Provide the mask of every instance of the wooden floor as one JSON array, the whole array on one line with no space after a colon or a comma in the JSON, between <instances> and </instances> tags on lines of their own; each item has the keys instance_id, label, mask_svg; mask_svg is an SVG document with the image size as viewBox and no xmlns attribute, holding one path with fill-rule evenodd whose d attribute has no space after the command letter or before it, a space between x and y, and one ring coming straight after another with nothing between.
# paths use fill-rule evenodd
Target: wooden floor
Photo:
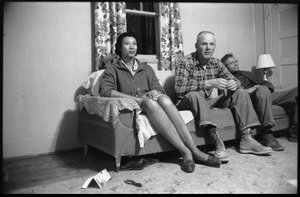
<instances>
[{"instance_id":1,"label":"wooden floor","mask_svg":"<svg viewBox=\"0 0 300 197\"><path fill-rule=\"evenodd\" d=\"M114 158L100 151L90 147L89 149L88 156L84 156L84 152L83 148L78 149L65 152L58 154L45 155L31 158L19 159L11 159L3 161L3 167L8 174L8 181L4 185L4 191L8 191L40 185L51 183L64 180L71 178L84 176L88 175L92 175L96 172L104 168L108 168L109 170L113 170L114 166Z\"/></svg>"},{"instance_id":2,"label":"wooden floor","mask_svg":"<svg viewBox=\"0 0 300 197\"><path fill-rule=\"evenodd\" d=\"M297 186L296 188L287 183L287 179L295 179L297 176L297 149L298 143L290 142L284 137L278 138L282 144L286 146L286 151L274 152L271 157L262 157L249 154L240 154L234 149L228 149L230 156L230 163L223 165L219 169L207 167L202 165L197 165L194 173L185 173L180 170L180 156L177 151L162 153L155 155L150 155L158 158L161 162L141 171L115 172L115 162L113 157L93 148L89 148L88 155L84 156L84 152L83 148L57 154L21 159L12 159L3 161L3 168L8 174L8 179L2 184L4 193L94 193L190 193L229 193L276 193L280 190L283 193L297 193ZM104 169L107 169L113 178L104 189L90 189L82 190L81 186L87 178L92 176ZM126 185L123 180L129 178L142 182L144 186L141 189ZM130 158L125 157L121 160L124 165ZM204 148L209 152L210 146ZM229 144L226 141L226 146L235 144ZM238 183L244 184L236 187ZM187 182L187 180L193 180L193 182ZM156 177L161 175L161 179Z\"/></svg>"}]
</instances>

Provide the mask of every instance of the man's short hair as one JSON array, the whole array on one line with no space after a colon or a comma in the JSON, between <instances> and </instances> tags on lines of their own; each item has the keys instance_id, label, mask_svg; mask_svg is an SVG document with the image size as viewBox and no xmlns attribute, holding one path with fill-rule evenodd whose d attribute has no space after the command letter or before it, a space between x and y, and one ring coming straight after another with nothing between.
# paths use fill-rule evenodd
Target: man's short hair
<instances>
[{"instance_id":1,"label":"man's short hair","mask_svg":"<svg viewBox=\"0 0 300 197\"><path fill-rule=\"evenodd\" d=\"M197 35L197 39L196 42L198 42L198 37L202 34L212 34L214 37L215 35L213 32L209 31L202 31Z\"/></svg>"},{"instance_id":2,"label":"man's short hair","mask_svg":"<svg viewBox=\"0 0 300 197\"><path fill-rule=\"evenodd\" d=\"M225 54L221 59L221 61L226 67L227 65L225 63L227 59L234 57L232 53L227 53L229 54Z\"/></svg>"}]
</instances>

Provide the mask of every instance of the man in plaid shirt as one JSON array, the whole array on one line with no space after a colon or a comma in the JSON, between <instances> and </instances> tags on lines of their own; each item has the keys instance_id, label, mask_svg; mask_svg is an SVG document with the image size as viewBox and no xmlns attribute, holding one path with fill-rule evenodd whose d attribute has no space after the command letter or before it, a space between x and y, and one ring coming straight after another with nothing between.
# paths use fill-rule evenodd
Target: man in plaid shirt
<instances>
[{"instance_id":1,"label":"man in plaid shirt","mask_svg":"<svg viewBox=\"0 0 300 197\"><path fill-rule=\"evenodd\" d=\"M212 57L216 46L216 42L214 33L209 31L203 31L198 34L195 46L197 51L179 59L179 63L176 67L175 72L175 89L177 97L176 96L175 104L179 110L191 110L199 126L207 131L210 137L214 143L216 148L215 155L222 162L228 162L228 156L223 142L219 137L217 133L217 125L212 118L210 114L210 108L222 108L226 107L230 108L241 132L241 140L239 147L241 153L270 154L273 152L271 148L263 146L252 137L251 130L260 125L260 123L252 104L250 96L245 90L240 88L240 83L217 58ZM211 95L213 88L224 90L225 93L213 98Z\"/></svg>"}]
</instances>

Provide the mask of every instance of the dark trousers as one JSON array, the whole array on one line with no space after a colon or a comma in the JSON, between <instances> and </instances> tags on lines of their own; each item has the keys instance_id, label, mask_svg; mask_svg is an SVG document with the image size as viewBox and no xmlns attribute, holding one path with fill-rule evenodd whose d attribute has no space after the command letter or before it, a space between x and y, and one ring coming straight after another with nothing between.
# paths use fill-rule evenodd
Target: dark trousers
<instances>
[{"instance_id":1,"label":"dark trousers","mask_svg":"<svg viewBox=\"0 0 300 197\"><path fill-rule=\"evenodd\" d=\"M274 105L282 106L287 111L290 116L292 126L293 125L298 124L298 101L297 103L298 95L298 88L296 87L288 90L282 91L273 92L272 94L266 86L259 86L255 91L250 94L251 99L256 112L257 112L258 117L262 126L268 126L266 125L275 126L275 123L271 106Z\"/></svg>"},{"instance_id":2,"label":"dark trousers","mask_svg":"<svg viewBox=\"0 0 300 197\"><path fill-rule=\"evenodd\" d=\"M235 91L228 91L227 97L223 94L214 98L206 100L202 91L198 92L191 92L187 93L181 101L176 105L179 110L191 110L197 122L200 127L204 125L212 125L217 127L217 125L212 118L210 112L210 108L230 108L233 115L240 130L241 131L246 130L244 129L255 127L260 125L260 123L256 113L253 107L250 96L244 89L239 89Z\"/></svg>"}]
</instances>

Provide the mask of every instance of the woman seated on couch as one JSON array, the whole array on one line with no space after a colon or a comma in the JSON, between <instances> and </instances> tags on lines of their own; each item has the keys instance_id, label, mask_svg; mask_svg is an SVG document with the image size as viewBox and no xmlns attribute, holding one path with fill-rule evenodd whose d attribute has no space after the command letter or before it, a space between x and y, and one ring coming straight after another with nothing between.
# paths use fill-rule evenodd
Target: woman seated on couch
<instances>
[{"instance_id":1,"label":"woman seated on couch","mask_svg":"<svg viewBox=\"0 0 300 197\"><path fill-rule=\"evenodd\" d=\"M195 164L192 157L194 157L195 161L213 167L219 167L222 163L215 157L202 152L196 147L190 134L176 107L170 99L165 93L158 80L152 67L144 63L140 63L136 57L138 45L134 34L126 32L118 36L116 46L115 53L120 57L118 61L107 66L107 67L102 76L100 83L99 92L100 96L107 97L115 97L130 98L136 101L142 110L147 116L155 129L158 132L178 150L179 150L183 158L183 164L181 165L181 169L186 172L194 172Z\"/></svg>"}]
</instances>

